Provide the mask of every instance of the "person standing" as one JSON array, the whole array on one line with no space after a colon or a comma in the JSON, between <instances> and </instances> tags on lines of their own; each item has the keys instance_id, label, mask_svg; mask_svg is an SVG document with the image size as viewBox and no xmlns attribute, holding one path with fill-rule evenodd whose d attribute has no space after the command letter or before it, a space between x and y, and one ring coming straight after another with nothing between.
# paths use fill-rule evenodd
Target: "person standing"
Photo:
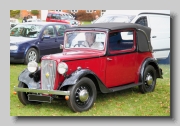
<instances>
[{"instance_id":1,"label":"person standing","mask_svg":"<svg viewBox=\"0 0 180 126\"><path fill-rule=\"evenodd\" d=\"M27 21L27 17L24 17L22 21L22 23L28 22Z\"/></svg>"}]
</instances>

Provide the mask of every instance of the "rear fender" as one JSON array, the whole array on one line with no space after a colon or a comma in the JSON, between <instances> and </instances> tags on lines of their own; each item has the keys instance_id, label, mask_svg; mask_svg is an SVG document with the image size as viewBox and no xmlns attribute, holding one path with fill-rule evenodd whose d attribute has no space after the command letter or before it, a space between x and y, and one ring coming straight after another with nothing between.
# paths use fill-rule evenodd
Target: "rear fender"
<instances>
[{"instance_id":1,"label":"rear fender","mask_svg":"<svg viewBox=\"0 0 180 126\"><path fill-rule=\"evenodd\" d=\"M153 58L147 58L143 63L140 70L140 75L139 82L142 82L143 78L144 70L147 65L151 65L155 68L157 76L157 78L163 78L162 75L162 69L160 68L159 67L156 60Z\"/></svg>"}]
</instances>

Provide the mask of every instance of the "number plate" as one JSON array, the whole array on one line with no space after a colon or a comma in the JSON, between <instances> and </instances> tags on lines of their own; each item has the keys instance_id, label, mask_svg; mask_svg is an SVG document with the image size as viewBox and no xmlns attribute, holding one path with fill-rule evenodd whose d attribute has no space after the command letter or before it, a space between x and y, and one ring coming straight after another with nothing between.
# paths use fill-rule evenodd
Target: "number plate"
<instances>
[{"instance_id":1,"label":"number plate","mask_svg":"<svg viewBox=\"0 0 180 126\"><path fill-rule=\"evenodd\" d=\"M52 97L50 96L37 95L33 94L28 94L28 100L31 101L44 102L46 102L51 103Z\"/></svg>"}]
</instances>

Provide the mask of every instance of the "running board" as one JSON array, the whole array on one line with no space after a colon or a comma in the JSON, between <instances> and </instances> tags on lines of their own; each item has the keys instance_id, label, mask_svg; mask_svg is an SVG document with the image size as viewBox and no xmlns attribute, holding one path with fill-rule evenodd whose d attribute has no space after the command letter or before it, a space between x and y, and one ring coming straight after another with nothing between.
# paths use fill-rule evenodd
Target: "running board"
<instances>
[{"instance_id":1,"label":"running board","mask_svg":"<svg viewBox=\"0 0 180 126\"><path fill-rule=\"evenodd\" d=\"M125 85L117 87L111 88L109 88L110 93L111 92L114 92L126 89L130 88L144 84L142 83L135 83L137 84L133 83L131 84Z\"/></svg>"}]
</instances>

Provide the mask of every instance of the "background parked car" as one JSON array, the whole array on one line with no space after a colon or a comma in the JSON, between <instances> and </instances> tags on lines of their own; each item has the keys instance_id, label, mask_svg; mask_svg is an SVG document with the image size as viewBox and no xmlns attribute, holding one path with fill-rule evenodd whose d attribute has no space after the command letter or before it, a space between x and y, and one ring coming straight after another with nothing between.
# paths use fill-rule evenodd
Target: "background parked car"
<instances>
[{"instance_id":1,"label":"background parked car","mask_svg":"<svg viewBox=\"0 0 180 126\"><path fill-rule=\"evenodd\" d=\"M10 18L10 29L17 25L19 23L18 19L12 18Z\"/></svg>"},{"instance_id":2,"label":"background parked car","mask_svg":"<svg viewBox=\"0 0 180 126\"><path fill-rule=\"evenodd\" d=\"M27 19L27 22L44 22L40 19L34 19L30 18L32 19Z\"/></svg>"},{"instance_id":3,"label":"background parked car","mask_svg":"<svg viewBox=\"0 0 180 126\"><path fill-rule=\"evenodd\" d=\"M39 62L39 59L44 55L57 53L61 53L59 52L63 51L59 49L60 44L63 44L64 36L64 30L70 27L70 25L62 23L50 22L28 22L24 23L20 23L10 30L10 62L13 63L23 63L27 64L28 62L33 61Z\"/></svg>"},{"instance_id":4,"label":"background parked car","mask_svg":"<svg viewBox=\"0 0 180 126\"><path fill-rule=\"evenodd\" d=\"M80 21L74 20L74 17L69 13L63 12L59 12L51 11L49 12L48 12L46 20L46 22L61 22L69 24L72 26L79 26L80 25Z\"/></svg>"}]
</instances>

